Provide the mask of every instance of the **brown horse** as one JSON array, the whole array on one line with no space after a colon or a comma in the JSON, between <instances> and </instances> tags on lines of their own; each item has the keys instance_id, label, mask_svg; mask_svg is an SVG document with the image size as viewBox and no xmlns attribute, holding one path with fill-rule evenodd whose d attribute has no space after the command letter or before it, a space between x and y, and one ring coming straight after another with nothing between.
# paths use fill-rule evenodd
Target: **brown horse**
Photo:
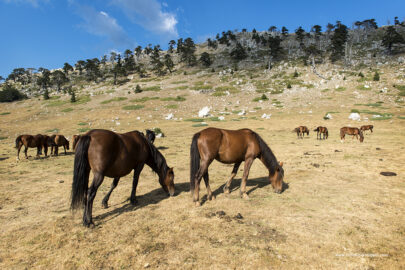
<instances>
[{"instance_id":1,"label":"brown horse","mask_svg":"<svg viewBox=\"0 0 405 270\"><path fill-rule=\"evenodd\" d=\"M318 140L318 136L320 140L323 133L323 139L327 139L328 137L328 129L326 127L318 126L315 130L314 128L314 133L316 130L317 134L317 138Z\"/></svg>"},{"instance_id":2,"label":"brown horse","mask_svg":"<svg viewBox=\"0 0 405 270\"><path fill-rule=\"evenodd\" d=\"M232 130L228 130L213 128L207 128L195 134L193 137L190 150L190 190L193 196L193 200L197 206L200 205L199 200L200 179L203 178L206 186L209 200L213 197L209 182L208 167L214 159L222 163L229 164L234 164L231 177L224 186L224 192L229 194L229 188L233 179L235 176L242 161L245 161L244 170L240 190L240 195L244 198L248 198L246 191L246 183L251 165L256 158L260 159L269 171L269 180L273 188L276 193L282 193L284 186L283 178L284 176L283 163L278 163L276 158L271 150L258 134L249 129Z\"/></svg>"},{"instance_id":3,"label":"brown horse","mask_svg":"<svg viewBox=\"0 0 405 270\"><path fill-rule=\"evenodd\" d=\"M92 130L81 136L75 152L74 167L74 172L71 197L71 209L76 209L82 205L84 206L83 225L87 226L94 225L92 218L92 210L93 202L98 188L102 183L105 176L114 178L111 188L102 201L102 205L107 209L109 197L114 189L118 184L119 179L134 170L132 189L130 200L131 204L136 204L136 192L139 176L145 164L152 168L152 170L158 174L160 183L164 191L173 197L174 193L174 176L173 169L168 167L165 159L155 146L146 139L140 132L136 131L121 134L106 130ZM92 170L94 177L90 188L88 188L89 176L90 170Z\"/></svg>"},{"instance_id":4,"label":"brown horse","mask_svg":"<svg viewBox=\"0 0 405 270\"><path fill-rule=\"evenodd\" d=\"M364 138L363 133L359 128L346 127L342 127L340 130L341 143L345 138L345 134L354 136L351 138L353 139L355 135L356 139L359 139L358 135L359 137L360 135L360 142L363 142Z\"/></svg>"},{"instance_id":5,"label":"brown horse","mask_svg":"<svg viewBox=\"0 0 405 270\"><path fill-rule=\"evenodd\" d=\"M62 135L52 135L50 136L51 142L51 155L54 154L57 156L58 154L58 150L59 146L63 146L65 155L66 155L66 149L69 150L69 141Z\"/></svg>"},{"instance_id":6,"label":"brown horse","mask_svg":"<svg viewBox=\"0 0 405 270\"><path fill-rule=\"evenodd\" d=\"M364 125L360 127L360 130L364 132L364 134L366 130L370 130L372 134L373 132L373 125Z\"/></svg>"},{"instance_id":7,"label":"brown horse","mask_svg":"<svg viewBox=\"0 0 405 270\"><path fill-rule=\"evenodd\" d=\"M34 136L30 135L21 135L17 137L15 142L15 146L17 149L17 160L19 160L19 154L22 146L24 145L25 149L24 148L25 158L28 159L27 152L29 147L30 148L37 148L37 153L36 157L39 157L42 153L42 148L44 149L45 157L47 156L48 147L49 141L49 136L45 135L38 134Z\"/></svg>"},{"instance_id":8,"label":"brown horse","mask_svg":"<svg viewBox=\"0 0 405 270\"><path fill-rule=\"evenodd\" d=\"M297 133L297 137L303 139L304 135L304 133L307 133L308 137L309 135L309 129L305 126L300 126L296 128L293 131Z\"/></svg>"},{"instance_id":9,"label":"brown horse","mask_svg":"<svg viewBox=\"0 0 405 270\"><path fill-rule=\"evenodd\" d=\"M73 135L72 140L72 148L74 152L76 147L76 146L78 142L81 137L81 135Z\"/></svg>"}]
</instances>

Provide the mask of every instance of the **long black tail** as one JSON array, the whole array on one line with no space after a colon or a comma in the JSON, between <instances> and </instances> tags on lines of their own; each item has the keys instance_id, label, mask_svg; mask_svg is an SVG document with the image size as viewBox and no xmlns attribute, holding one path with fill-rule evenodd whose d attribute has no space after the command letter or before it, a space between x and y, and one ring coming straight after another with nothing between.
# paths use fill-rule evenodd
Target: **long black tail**
<instances>
[{"instance_id":1,"label":"long black tail","mask_svg":"<svg viewBox=\"0 0 405 270\"><path fill-rule=\"evenodd\" d=\"M21 139L22 135L21 135L17 137L15 143L15 148L17 148L18 150L19 144L21 141Z\"/></svg>"},{"instance_id":2,"label":"long black tail","mask_svg":"<svg viewBox=\"0 0 405 270\"><path fill-rule=\"evenodd\" d=\"M195 177L200 167L200 156L197 143L200 133L196 133L193 137L190 149L190 192L194 191L195 183L194 184Z\"/></svg>"},{"instance_id":3,"label":"long black tail","mask_svg":"<svg viewBox=\"0 0 405 270\"><path fill-rule=\"evenodd\" d=\"M83 205L84 205L85 201L85 196L87 193L88 187L89 175L90 167L88 159L88 150L90 142L91 137L87 135L83 135L80 139L76 147L75 153L74 166L74 173L72 185L71 198L71 209L73 210L78 208Z\"/></svg>"}]
</instances>

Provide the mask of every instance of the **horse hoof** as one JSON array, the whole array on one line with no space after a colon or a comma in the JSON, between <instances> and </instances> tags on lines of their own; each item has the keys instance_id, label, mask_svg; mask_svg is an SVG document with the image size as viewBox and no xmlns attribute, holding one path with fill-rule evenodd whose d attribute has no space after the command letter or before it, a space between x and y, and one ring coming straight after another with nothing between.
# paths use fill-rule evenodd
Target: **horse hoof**
<instances>
[{"instance_id":1,"label":"horse hoof","mask_svg":"<svg viewBox=\"0 0 405 270\"><path fill-rule=\"evenodd\" d=\"M134 205L138 204L138 201L135 199L136 200L132 200L130 201L132 205Z\"/></svg>"},{"instance_id":2,"label":"horse hoof","mask_svg":"<svg viewBox=\"0 0 405 270\"><path fill-rule=\"evenodd\" d=\"M197 207L201 206L201 204L198 200L196 203L195 201L195 206Z\"/></svg>"},{"instance_id":3,"label":"horse hoof","mask_svg":"<svg viewBox=\"0 0 405 270\"><path fill-rule=\"evenodd\" d=\"M225 189L224 187L224 192L225 194L229 194L230 192L229 188Z\"/></svg>"},{"instance_id":4,"label":"horse hoof","mask_svg":"<svg viewBox=\"0 0 405 270\"><path fill-rule=\"evenodd\" d=\"M242 198L246 200L249 200L249 195L248 197L247 193L243 193Z\"/></svg>"},{"instance_id":5,"label":"horse hoof","mask_svg":"<svg viewBox=\"0 0 405 270\"><path fill-rule=\"evenodd\" d=\"M106 202L102 202L102 207L105 209L109 208L108 207L108 203Z\"/></svg>"}]
</instances>

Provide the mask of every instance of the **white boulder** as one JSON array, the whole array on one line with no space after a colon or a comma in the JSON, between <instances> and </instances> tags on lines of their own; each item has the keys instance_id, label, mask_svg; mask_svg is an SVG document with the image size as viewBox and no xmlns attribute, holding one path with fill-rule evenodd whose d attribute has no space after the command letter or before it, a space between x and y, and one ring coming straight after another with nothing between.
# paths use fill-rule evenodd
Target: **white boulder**
<instances>
[{"instance_id":1,"label":"white boulder","mask_svg":"<svg viewBox=\"0 0 405 270\"><path fill-rule=\"evenodd\" d=\"M203 107L200 111L199 110L198 117L208 117L210 114L209 113L211 109L208 107L207 106Z\"/></svg>"},{"instance_id":2,"label":"white boulder","mask_svg":"<svg viewBox=\"0 0 405 270\"><path fill-rule=\"evenodd\" d=\"M349 119L357 121L360 121L360 114L358 113L352 113L349 115Z\"/></svg>"}]
</instances>

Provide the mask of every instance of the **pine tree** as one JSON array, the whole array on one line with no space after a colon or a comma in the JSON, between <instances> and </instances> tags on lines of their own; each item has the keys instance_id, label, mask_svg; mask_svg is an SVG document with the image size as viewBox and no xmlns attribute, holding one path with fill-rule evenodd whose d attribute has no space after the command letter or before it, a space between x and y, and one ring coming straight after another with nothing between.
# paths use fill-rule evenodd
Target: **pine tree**
<instances>
[{"instance_id":1,"label":"pine tree","mask_svg":"<svg viewBox=\"0 0 405 270\"><path fill-rule=\"evenodd\" d=\"M388 26L386 30L382 39L382 45L385 46L390 54L392 53L392 49L395 43L396 44L405 44L405 41L403 37L397 32L393 26Z\"/></svg>"},{"instance_id":2,"label":"pine tree","mask_svg":"<svg viewBox=\"0 0 405 270\"><path fill-rule=\"evenodd\" d=\"M203 52L200 57L199 62L205 67L209 67L212 63L212 61L209 54L207 52Z\"/></svg>"},{"instance_id":3,"label":"pine tree","mask_svg":"<svg viewBox=\"0 0 405 270\"><path fill-rule=\"evenodd\" d=\"M347 26L343 24L339 21L337 21L335 26L334 29L334 33L332 37L331 38L331 49L330 47L331 53L331 61L334 62L342 58L344 54L345 44L347 40L348 36L348 33Z\"/></svg>"}]
</instances>

